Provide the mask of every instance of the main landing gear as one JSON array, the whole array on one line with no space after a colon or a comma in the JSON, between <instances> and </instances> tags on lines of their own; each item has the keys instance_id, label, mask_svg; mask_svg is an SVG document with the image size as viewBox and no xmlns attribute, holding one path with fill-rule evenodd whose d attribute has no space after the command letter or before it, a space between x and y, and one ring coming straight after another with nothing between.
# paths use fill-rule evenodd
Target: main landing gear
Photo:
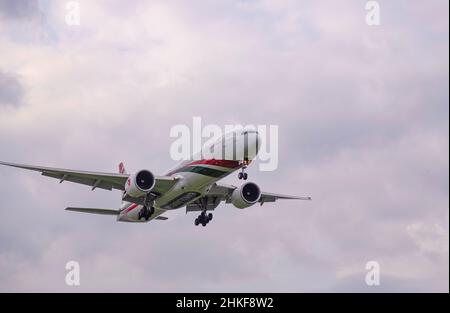
<instances>
[{"instance_id":1,"label":"main landing gear","mask_svg":"<svg viewBox=\"0 0 450 313\"><path fill-rule=\"evenodd\" d=\"M195 224L197 227L200 223L204 228L213 218L213 214L211 213L206 214L206 211L202 211L202 212L195 220Z\"/></svg>"},{"instance_id":2,"label":"main landing gear","mask_svg":"<svg viewBox=\"0 0 450 313\"><path fill-rule=\"evenodd\" d=\"M199 200L199 206L201 207L202 211L202 212L195 220L194 224L197 226L200 224L204 227L213 219L213 215L212 213L208 213L207 215L208 202L208 198L206 197Z\"/></svg>"},{"instance_id":3,"label":"main landing gear","mask_svg":"<svg viewBox=\"0 0 450 313\"><path fill-rule=\"evenodd\" d=\"M243 165L241 171L240 173L239 171L238 178L239 180L244 179L242 180L247 180L248 176L248 175L249 174L245 173L245 169L246 169L249 163L248 159L243 161Z\"/></svg>"},{"instance_id":4,"label":"main landing gear","mask_svg":"<svg viewBox=\"0 0 450 313\"><path fill-rule=\"evenodd\" d=\"M143 218L147 221L149 220L152 215L153 215L155 210L153 206L150 206L150 208L146 206L142 206L144 207L139 211L138 215L138 219L141 220Z\"/></svg>"},{"instance_id":5,"label":"main landing gear","mask_svg":"<svg viewBox=\"0 0 450 313\"><path fill-rule=\"evenodd\" d=\"M144 200L144 204L143 208L139 211L138 215L138 219L141 220L143 218L147 221L148 221L155 211L155 208L153 207L154 197L155 196L150 193L146 195Z\"/></svg>"}]
</instances>

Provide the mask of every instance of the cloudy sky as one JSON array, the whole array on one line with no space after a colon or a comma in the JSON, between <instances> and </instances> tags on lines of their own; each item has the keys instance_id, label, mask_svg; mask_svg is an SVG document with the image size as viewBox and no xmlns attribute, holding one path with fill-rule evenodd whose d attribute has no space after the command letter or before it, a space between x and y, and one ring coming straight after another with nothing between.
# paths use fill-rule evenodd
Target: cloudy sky
<instances>
[{"instance_id":1,"label":"cloudy sky","mask_svg":"<svg viewBox=\"0 0 450 313\"><path fill-rule=\"evenodd\" d=\"M88 170L116 171L117 162L124 161L129 171L147 168L160 175L175 163L169 156L171 127L177 124L191 125L193 116L200 116L205 124L274 124L279 126L279 166L275 172L262 172L254 165L248 173L264 190L312 196L313 202L281 202L240 210L223 204L216 209L215 218L206 228L193 226L196 213L185 215L184 209L168 213L170 220L139 225L116 223L114 218L64 212L66 206L117 207L121 194L67 183L62 184L33 172L0 167L0 291L155 291L159 292L260 291L288 292L381 291L449 291L449 30L448 1L379 1L381 17L379 26L366 25L366 0L332 1L261 0L219 1L80 1L80 26L66 24L67 1L0 1L0 160ZM81 267L81 285L73 288L65 285L66 261L77 260ZM369 287L365 284L366 262L373 260L381 265L381 285ZM227 183L240 184L235 175L226 179Z\"/></svg>"}]
</instances>

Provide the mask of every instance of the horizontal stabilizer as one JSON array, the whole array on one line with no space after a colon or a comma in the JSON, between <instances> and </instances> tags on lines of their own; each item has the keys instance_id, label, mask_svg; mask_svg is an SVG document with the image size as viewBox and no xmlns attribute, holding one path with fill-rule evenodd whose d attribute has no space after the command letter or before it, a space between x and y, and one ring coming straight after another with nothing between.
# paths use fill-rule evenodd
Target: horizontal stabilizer
<instances>
[{"instance_id":1,"label":"horizontal stabilizer","mask_svg":"<svg viewBox=\"0 0 450 313\"><path fill-rule=\"evenodd\" d=\"M111 215L119 215L120 211L116 209L112 209L96 208L83 208L69 207L65 210L72 211L86 213L96 214Z\"/></svg>"},{"instance_id":2,"label":"horizontal stabilizer","mask_svg":"<svg viewBox=\"0 0 450 313\"><path fill-rule=\"evenodd\" d=\"M154 219L159 220L167 220L168 218L164 216L158 216Z\"/></svg>"}]
</instances>

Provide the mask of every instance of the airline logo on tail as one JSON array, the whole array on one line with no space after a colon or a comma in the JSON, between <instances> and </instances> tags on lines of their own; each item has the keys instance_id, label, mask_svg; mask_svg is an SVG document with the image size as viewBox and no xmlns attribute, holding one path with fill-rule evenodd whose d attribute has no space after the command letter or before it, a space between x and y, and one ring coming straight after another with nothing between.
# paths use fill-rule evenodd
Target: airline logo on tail
<instances>
[{"instance_id":1,"label":"airline logo on tail","mask_svg":"<svg viewBox=\"0 0 450 313\"><path fill-rule=\"evenodd\" d=\"M126 174L126 172L125 167L123 162L120 162L118 166L119 172L121 174Z\"/></svg>"}]
</instances>

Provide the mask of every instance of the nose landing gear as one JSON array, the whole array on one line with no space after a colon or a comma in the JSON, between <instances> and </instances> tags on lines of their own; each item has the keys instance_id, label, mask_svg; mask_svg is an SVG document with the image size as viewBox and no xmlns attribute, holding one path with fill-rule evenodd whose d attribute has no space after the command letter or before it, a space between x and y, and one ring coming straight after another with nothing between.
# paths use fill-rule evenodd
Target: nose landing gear
<instances>
[{"instance_id":1,"label":"nose landing gear","mask_svg":"<svg viewBox=\"0 0 450 313\"><path fill-rule=\"evenodd\" d=\"M248 175L249 174L245 173L245 170L250 162L247 159L243 161L243 165L241 171L240 173L239 171L238 178L239 180L244 179L242 180L247 180L248 176Z\"/></svg>"},{"instance_id":2,"label":"nose landing gear","mask_svg":"<svg viewBox=\"0 0 450 313\"><path fill-rule=\"evenodd\" d=\"M243 171L238 174L238 179L240 179L247 180L248 176L249 175L242 170Z\"/></svg>"}]
</instances>

